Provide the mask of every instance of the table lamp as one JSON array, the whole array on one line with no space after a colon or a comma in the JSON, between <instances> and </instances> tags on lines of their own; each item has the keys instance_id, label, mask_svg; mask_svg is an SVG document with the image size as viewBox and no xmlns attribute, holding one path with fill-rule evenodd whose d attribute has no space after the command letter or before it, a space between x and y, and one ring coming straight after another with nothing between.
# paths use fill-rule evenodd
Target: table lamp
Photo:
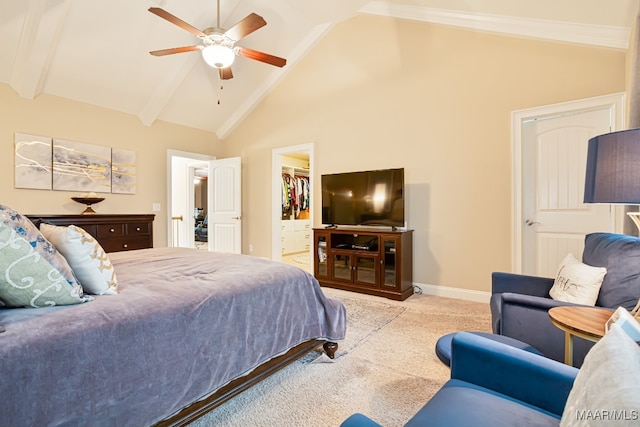
<instances>
[{"instance_id":1,"label":"table lamp","mask_svg":"<svg viewBox=\"0 0 640 427\"><path fill-rule=\"evenodd\" d=\"M640 205L640 128L604 134L590 139L588 145L584 199L584 203L602 203L632 205ZM628 214L640 231L640 212L628 212Z\"/></svg>"}]
</instances>

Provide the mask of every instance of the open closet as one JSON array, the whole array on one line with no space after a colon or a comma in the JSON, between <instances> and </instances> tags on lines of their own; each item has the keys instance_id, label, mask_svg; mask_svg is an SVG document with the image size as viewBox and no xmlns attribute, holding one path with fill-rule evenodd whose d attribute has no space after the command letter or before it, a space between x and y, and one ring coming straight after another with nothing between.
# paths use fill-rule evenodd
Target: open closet
<instances>
[{"instance_id":1,"label":"open closet","mask_svg":"<svg viewBox=\"0 0 640 427\"><path fill-rule=\"evenodd\" d=\"M284 262L288 260L294 263L309 265L309 258L311 234L310 214L311 204L311 193L308 157L282 155L281 194L281 228L282 254Z\"/></svg>"}]
</instances>

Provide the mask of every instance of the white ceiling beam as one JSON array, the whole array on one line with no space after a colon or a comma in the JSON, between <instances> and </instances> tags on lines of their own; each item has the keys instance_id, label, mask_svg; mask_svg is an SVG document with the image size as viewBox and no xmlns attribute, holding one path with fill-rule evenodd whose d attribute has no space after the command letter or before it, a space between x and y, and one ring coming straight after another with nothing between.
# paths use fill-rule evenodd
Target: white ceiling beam
<instances>
[{"instance_id":1,"label":"white ceiling beam","mask_svg":"<svg viewBox=\"0 0 640 427\"><path fill-rule=\"evenodd\" d=\"M195 65L197 61L201 59L201 55L187 55L185 60L175 73L163 72L162 74L163 78L159 82L154 91L149 98L147 102L138 115L138 117L144 125L151 126L160 115L165 107L170 101L177 90Z\"/></svg>"},{"instance_id":2,"label":"white ceiling beam","mask_svg":"<svg viewBox=\"0 0 640 427\"><path fill-rule=\"evenodd\" d=\"M360 9L359 13L385 16L460 27L483 31L540 39L551 40L621 49L627 49L632 28L613 26L582 24L560 21L554 21L487 14L471 13L462 11L439 9L379 1L372 1Z\"/></svg>"},{"instance_id":3,"label":"white ceiling beam","mask_svg":"<svg viewBox=\"0 0 640 427\"><path fill-rule=\"evenodd\" d=\"M55 51L61 36L64 22L68 14L70 0L29 0L18 45L10 82L10 86L23 98L33 99L41 93Z\"/></svg>"}]
</instances>

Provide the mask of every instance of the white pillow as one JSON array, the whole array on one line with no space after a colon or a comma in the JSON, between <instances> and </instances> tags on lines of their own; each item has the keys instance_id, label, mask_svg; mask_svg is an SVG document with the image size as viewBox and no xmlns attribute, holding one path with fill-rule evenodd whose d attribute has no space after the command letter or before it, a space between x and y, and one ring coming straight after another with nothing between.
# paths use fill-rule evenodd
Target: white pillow
<instances>
[{"instance_id":1,"label":"white pillow","mask_svg":"<svg viewBox=\"0 0 640 427\"><path fill-rule=\"evenodd\" d=\"M576 259L573 254L568 254L563 260L560 265L553 285L549 293L554 300L579 304L594 306L598 296L600 288L607 271L605 267L594 267L583 263Z\"/></svg>"},{"instance_id":2,"label":"white pillow","mask_svg":"<svg viewBox=\"0 0 640 427\"><path fill-rule=\"evenodd\" d=\"M112 295L118 293L118 284L114 268L107 254L98 242L91 235L81 228L73 225L67 227L55 226L43 223L39 226L41 232L56 248L66 259L86 293L101 295Z\"/></svg>"},{"instance_id":3,"label":"white pillow","mask_svg":"<svg viewBox=\"0 0 640 427\"><path fill-rule=\"evenodd\" d=\"M615 323L607 333L587 354L568 397L560 423L561 427L588 426L609 426L638 425L640 420L640 361L640 347Z\"/></svg>"}]
</instances>

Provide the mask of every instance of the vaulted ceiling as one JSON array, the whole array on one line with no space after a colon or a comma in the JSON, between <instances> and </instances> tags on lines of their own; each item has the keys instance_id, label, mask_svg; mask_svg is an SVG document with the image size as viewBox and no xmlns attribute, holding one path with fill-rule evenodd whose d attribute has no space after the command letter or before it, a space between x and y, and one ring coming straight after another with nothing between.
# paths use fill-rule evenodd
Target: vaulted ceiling
<instances>
[{"instance_id":1,"label":"vaulted ceiling","mask_svg":"<svg viewBox=\"0 0 640 427\"><path fill-rule=\"evenodd\" d=\"M33 99L45 93L136 115L146 126L160 120L213 132L222 140L333 25L359 14L380 15L521 36L600 46L626 50L637 12L638 0L509 0L395 0L379 1L357 0L220 0L220 27L228 29L252 12L262 16L268 24L240 40L237 45L285 58L288 64L281 68L238 56L232 67L234 79L220 81L217 71L206 64L198 51L158 57L148 54L153 50L199 44L198 37L147 11L149 7L160 7L199 29L215 26L217 19L216 0L1 0L0 5L0 82L8 84L23 98Z\"/></svg>"}]
</instances>

